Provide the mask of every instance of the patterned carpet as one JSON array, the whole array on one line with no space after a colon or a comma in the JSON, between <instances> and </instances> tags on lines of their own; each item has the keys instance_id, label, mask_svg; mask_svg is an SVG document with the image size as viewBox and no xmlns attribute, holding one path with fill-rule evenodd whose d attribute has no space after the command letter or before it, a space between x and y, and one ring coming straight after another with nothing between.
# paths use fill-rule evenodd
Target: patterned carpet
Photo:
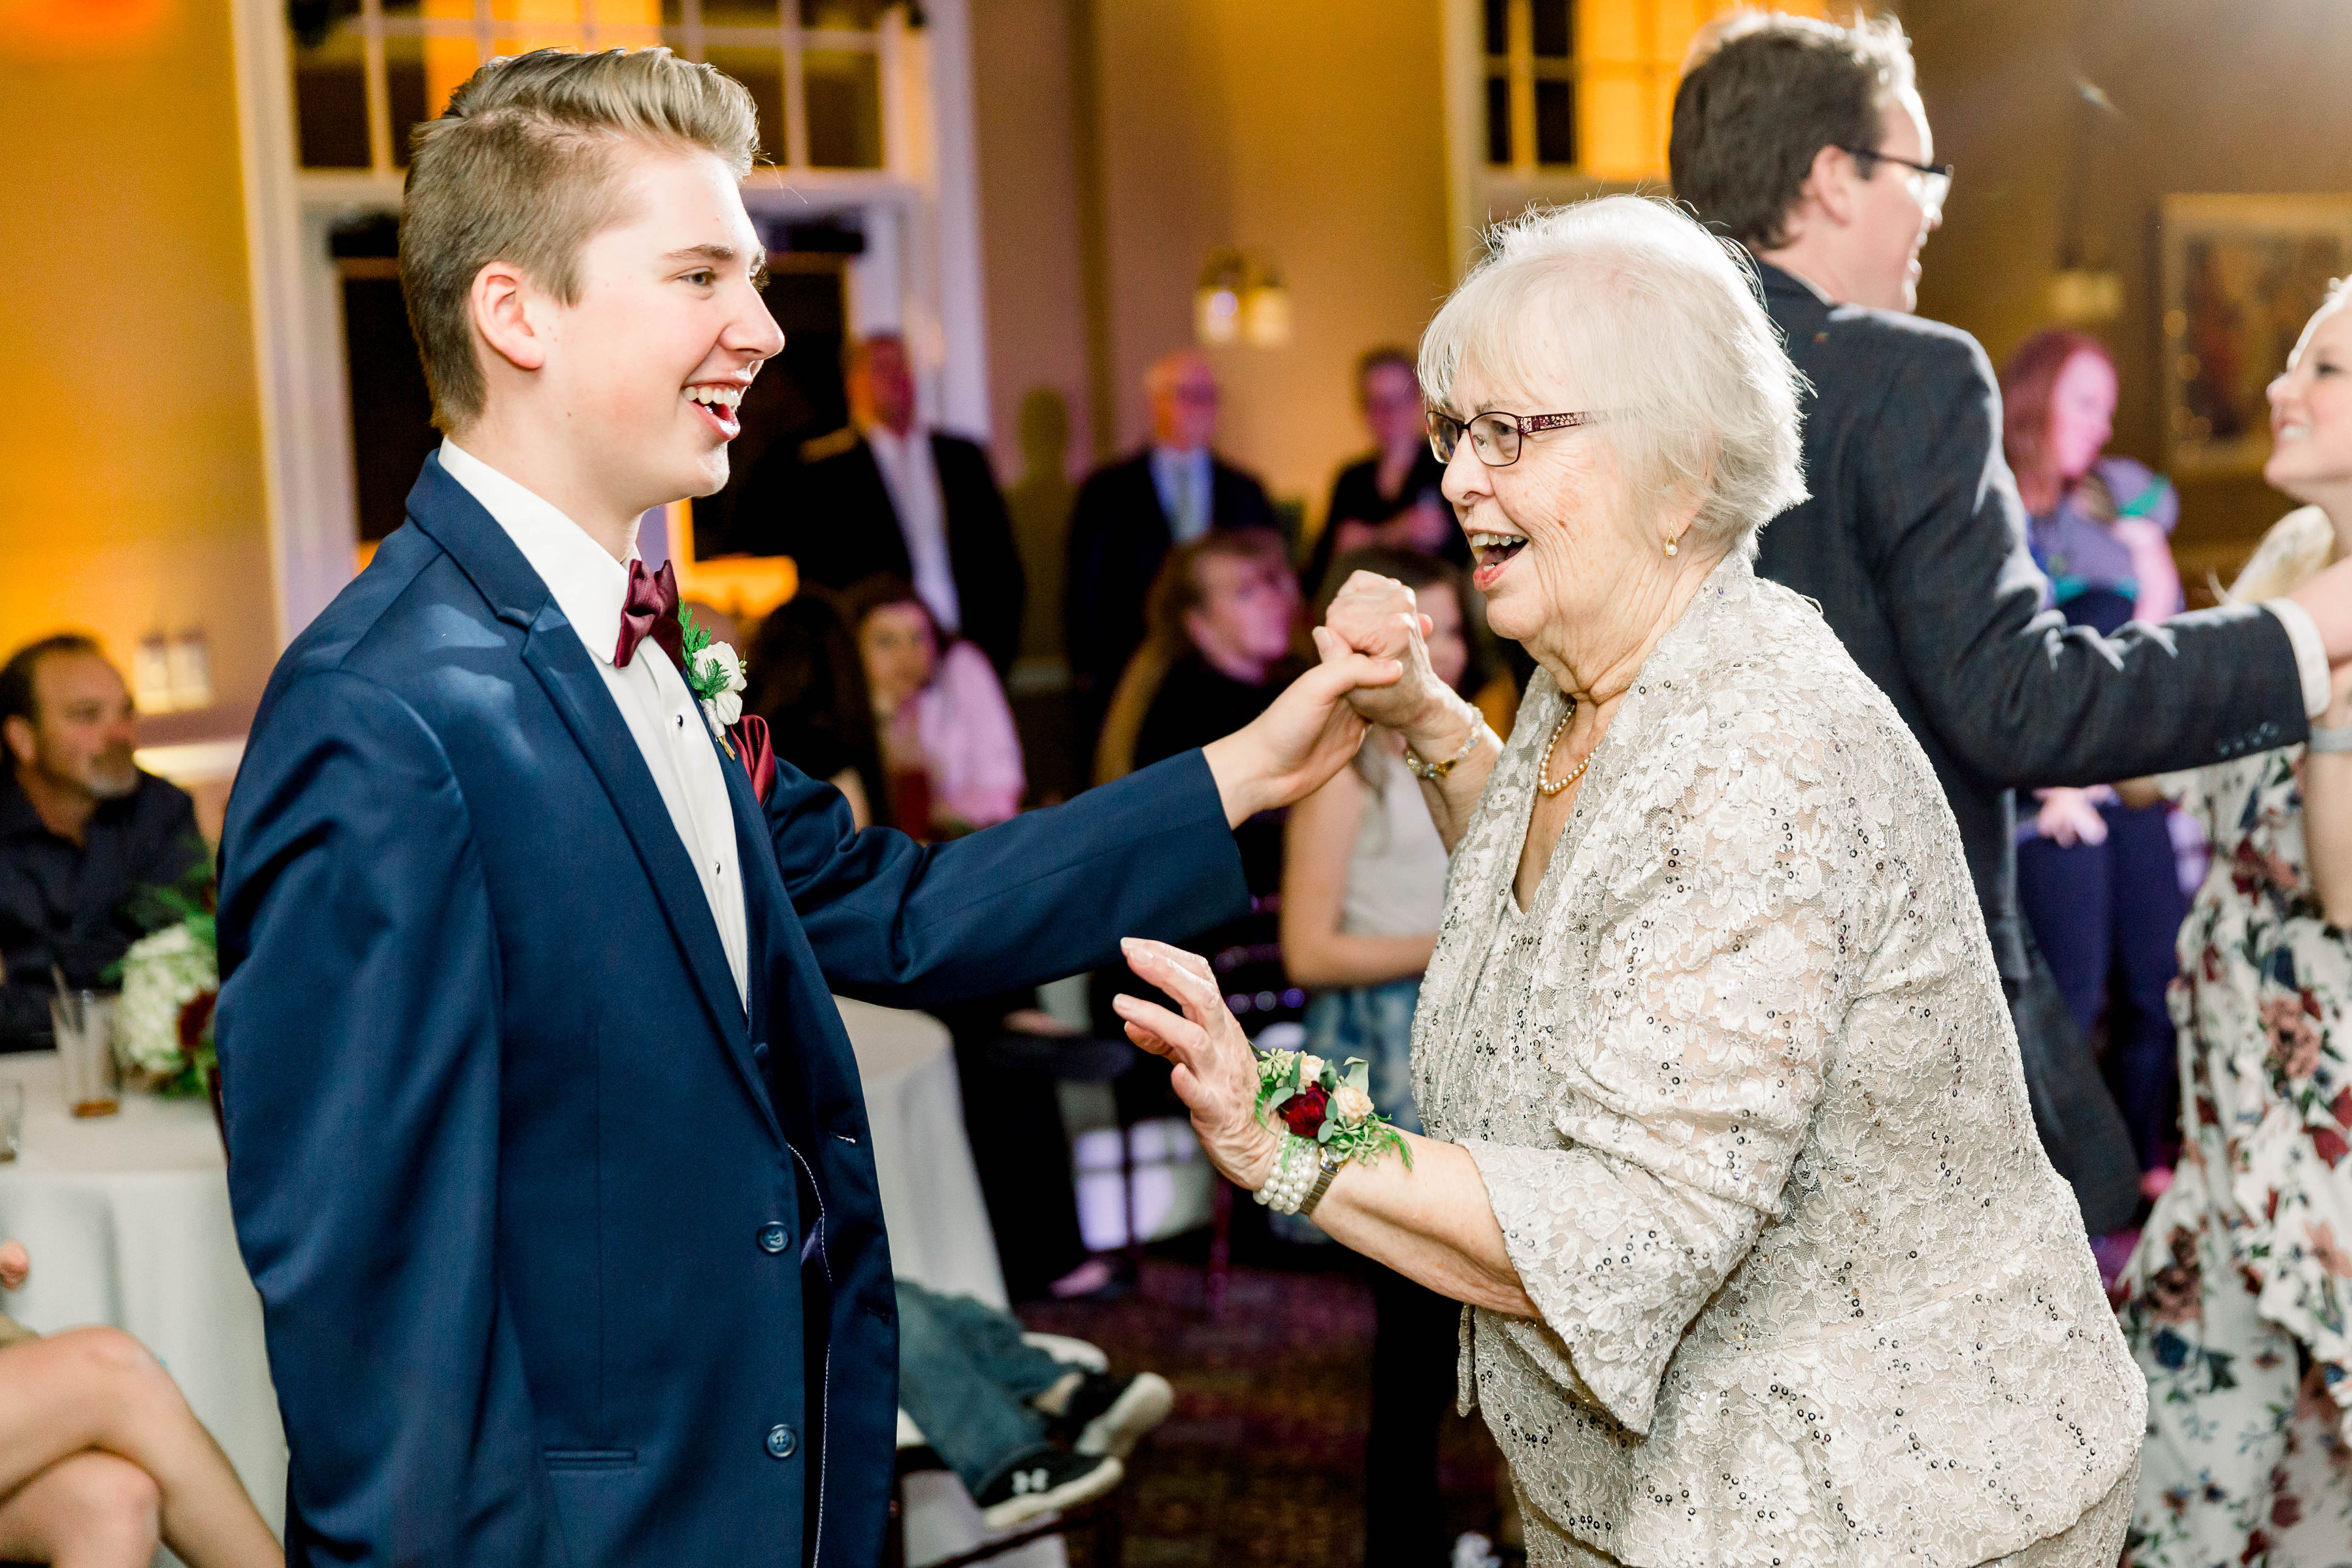
<instances>
[{"instance_id":1,"label":"patterned carpet","mask_svg":"<svg viewBox=\"0 0 2352 1568\"><path fill-rule=\"evenodd\" d=\"M1266 1266L1234 1268L1224 1316L1213 1325L1202 1314L1202 1270L1197 1256L1157 1252L1146 1260L1139 1289L1117 1301L1028 1305L1020 1313L1032 1329L1077 1336L1105 1348L1118 1371L1157 1370L1175 1386L1176 1411L1133 1458L1119 1498L1127 1538L1122 1568L1233 1568L1241 1564L1356 1568L1363 1557L1362 1468L1373 1314L1370 1289L1337 1249L1268 1247ZM1496 1532L1497 1456L1482 1424L1448 1415L1440 1455L1449 1538L1462 1530Z\"/></svg>"}]
</instances>

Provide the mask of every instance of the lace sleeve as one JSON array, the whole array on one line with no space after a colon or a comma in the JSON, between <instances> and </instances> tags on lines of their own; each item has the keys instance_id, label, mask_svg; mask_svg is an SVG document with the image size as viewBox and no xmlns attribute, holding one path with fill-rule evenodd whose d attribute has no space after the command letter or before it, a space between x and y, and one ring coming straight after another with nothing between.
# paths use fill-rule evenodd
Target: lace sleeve
<instances>
[{"instance_id":1,"label":"lace sleeve","mask_svg":"<svg viewBox=\"0 0 2352 1568\"><path fill-rule=\"evenodd\" d=\"M1567 1147L1546 1149L1470 1143L1522 1285L1590 1391L1626 1428L1646 1433L1665 1365L1691 1321L1744 1258L1780 1200L1822 1089L1822 1059L1844 1011L1846 955L1868 948L1853 904L1874 876L1900 880L1883 831L1885 795L1824 774L1832 742L1786 741L1715 752L1628 840L1621 863L1596 868L1609 885L1587 984L1538 973L1530 1017L1559 1075L1552 1118ZM1582 1004L1548 1006L1547 980Z\"/></svg>"}]
</instances>

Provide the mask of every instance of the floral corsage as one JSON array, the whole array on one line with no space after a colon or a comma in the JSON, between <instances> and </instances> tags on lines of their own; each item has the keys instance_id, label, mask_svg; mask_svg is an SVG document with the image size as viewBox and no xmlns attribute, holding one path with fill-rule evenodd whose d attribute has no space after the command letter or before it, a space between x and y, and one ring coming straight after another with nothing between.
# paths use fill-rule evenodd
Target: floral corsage
<instances>
[{"instance_id":1,"label":"floral corsage","mask_svg":"<svg viewBox=\"0 0 2352 1568\"><path fill-rule=\"evenodd\" d=\"M1374 1107L1368 1087L1369 1066L1362 1058L1349 1058L1339 1068L1308 1052L1270 1051L1260 1056L1256 1114L1288 1131L1277 1153L1275 1172L1255 1195L1258 1202L1283 1213L1309 1213L1338 1170L1351 1160L1369 1166L1392 1150L1412 1168L1412 1155L1405 1139Z\"/></svg>"},{"instance_id":2,"label":"floral corsage","mask_svg":"<svg viewBox=\"0 0 2352 1568\"><path fill-rule=\"evenodd\" d=\"M728 729L740 720L746 679L741 659L730 645L716 639L708 629L696 624L690 609L681 605L679 612L684 676L692 693L697 698L715 737L725 742Z\"/></svg>"}]
</instances>

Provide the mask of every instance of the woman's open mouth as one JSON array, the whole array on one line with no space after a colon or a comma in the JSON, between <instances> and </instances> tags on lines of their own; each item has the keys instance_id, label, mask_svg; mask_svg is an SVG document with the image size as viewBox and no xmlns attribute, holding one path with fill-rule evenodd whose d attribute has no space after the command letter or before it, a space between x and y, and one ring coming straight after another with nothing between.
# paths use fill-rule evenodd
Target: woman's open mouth
<instances>
[{"instance_id":1,"label":"woman's open mouth","mask_svg":"<svg viewBox=\"0 0 2352 1568\"><path fill-rule=\"evenodd\" d=\"M1467 536L1476 563L1472 584L1482 593L1488 590L1510 561L1528 543L1525 537L1476 531Z\"/></svg>"},{"instance_id":2,"label":"woman's open mouth","mask_svg":"<svg viewBox=\"0 0 2352 1568\"><path fill-rule=\"evenodd\" d=\"M740 426L736 412L741 399L743 389L739 386L700 384L687 387L686 394L721 440L730 440L740 434Z\"/></svg>"}]
</instances>

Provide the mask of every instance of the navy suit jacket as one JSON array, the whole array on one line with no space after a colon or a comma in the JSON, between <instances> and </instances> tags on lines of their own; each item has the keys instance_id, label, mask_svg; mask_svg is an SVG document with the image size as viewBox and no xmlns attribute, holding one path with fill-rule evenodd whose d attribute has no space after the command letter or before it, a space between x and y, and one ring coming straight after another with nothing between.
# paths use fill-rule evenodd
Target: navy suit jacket
<instances>
[{"instance_id":1,"label":"navy suit jacket","mask_svg":"<svg viewBox=\"0 0 2352 1568\"><path fill-rule=\"evenodd\" d=\"M229 806L221 856L219 1046L238 1239L264 1302L271 1364L291 1450L288 1540L291 1563L872 1565L877 1557L892 1471L898 1363L892 1281L856 1066L829 991L921 1006L1110 963L1122 933L1181 939L1247 906L1238 858L1208 767L1196 752L1071 802L936 849L852 824L838 793L782 765L763 811L729 761L749 927L748 1017L693 867L598 670L541 581L471 495L428 458L403 529L284 656L268 685Z\"/></svg>"}]
</instances>

